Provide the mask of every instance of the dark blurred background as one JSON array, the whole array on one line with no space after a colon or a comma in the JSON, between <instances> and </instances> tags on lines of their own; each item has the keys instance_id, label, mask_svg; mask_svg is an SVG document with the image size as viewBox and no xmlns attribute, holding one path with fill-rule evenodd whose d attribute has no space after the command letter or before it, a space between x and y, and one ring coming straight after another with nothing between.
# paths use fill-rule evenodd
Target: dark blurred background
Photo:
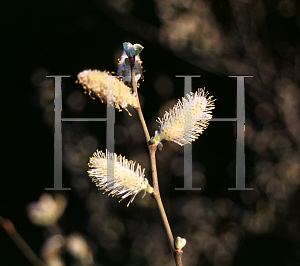
<instances>
[{"instance_id":1,"label":"dark blurred background","mask_svg":"<svg viewBox=\"0 0 300 266\"><path fill-rule=\"evenodd\" d=\"M78 73L86 69L116 71L118 60L122 53L122 42L139 43L144 46L141 56L145 72L139 90L145 118L152 137L159 124L154 121L171 108L184 95L184 80L175 75L202 75L193 79L193 91L204 87L216 100L213 118L234 118L236 114L236 80L227 75L254 75L245 79L246 132L245 137L246 171L246 187L253 187L255 191L228 191L229 187L235 187L235 122L210 122L209 126L193 145L193 187L201 187L202 191L174 191L183 186L183 147L165 141L163 150L157 153L158 174L162 198L174 236L187 238L183 259L184 266L205 265L285 265L292 266L300 264L300 153L299 66L300 58L299 33L300 21L298 0L266 0L220 1L184 0L140 1L134 0L46 1L1 1L1 51L3 142L0 215L11 220L31 248L49 265L121 265L132 266L143 265L162 266L174 264L162 223L154 202L148 194L143 200L140 194L127 209L125 200L121 203L97 190L86 173L88 160L96 149L105 150L106 140L106 122L62 122L63 142L63 187L71 187L71 191L44 191L53 186L54 148L54 81L45 75L72 75L62 80L63 118L106 117L106 106L84 94L81 86L75 83ZM148 151L137 115L129 107L132 117L125 111L116 111L115 152L139 163L146 169L146 177L151 181ZM67 203L65 211L61 210L57 224L37 226L28 216L29 204L37 201L45 192ZM1 265L31 265L1 227ZM88 262L69 249L70 237L75 233L84 240L93 259ZM58 235L59 241L48 241ZM55 208L56 204L48 200L49 205ZM54 243L52 252L50 242Z\"/></svg>"}]
</instances>

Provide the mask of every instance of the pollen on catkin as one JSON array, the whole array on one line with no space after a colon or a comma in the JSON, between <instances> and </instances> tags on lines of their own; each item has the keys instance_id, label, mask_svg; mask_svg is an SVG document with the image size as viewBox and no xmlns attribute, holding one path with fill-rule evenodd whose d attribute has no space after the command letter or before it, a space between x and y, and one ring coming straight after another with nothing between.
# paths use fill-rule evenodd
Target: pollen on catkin
<instances>
[{"instance_id":1,"label":"pollen on catkin","mask_svg":"<svg viewBox=\"0 0 300 266\"><path fill-rule=\"evenodd\" d=\"M122 78L123 82L127 85L130 85L131 81L131 70L130 65L127 66L125 62L125 59L128 58L128 57L124 51L120 59L119 59L117 75ZM142 62L139 55L136 55L135 58L135 63L134 67L135 77L137 84L138 88L139 86L138 80L140 79L143 79L142 72L143 67L142 66Z\"/></svg>"},{"instance_id":2,"label":"pollen on catkin","mask_svg":"<svg viewBox=\"0 0 300 266\"><path fill-rule=\"evenodd\" d=\"M96 95L96 97L100 98L101 102L113 106L113 105L120 111L124 109L131 115L127 109L127 106L130 105L134 107L138 107L138 101L135 95L131 93L131 89L127 86L120 80L116 77L114 77L111 73L107 71L91 70L84 70L78 74L78 81L84 88L86 93L88 92L89 96L94 99ZM113 93L108 90L108 77L113 77L114 81Z\"/></svg>"},{"instance_id":3,"label":"pollen on catkin","mask_svg":"<svg viewBox=\"0 0 300 266\"><path fill-rule=\"evenodd\" d=\"M147 192L152 193L153 189L148 183L148 181L145 177L144 173L145 169L142 170L139 164L135 167L136 162L129 161L120 155L119 156L106 150L106 153L97 150L90 159L88 164L89 168L88 173L89 175L99 188L105 192L109 192L108 196L109 195L121 197L121 201L127 197L131 195L131 198L127 205L127 207L131 204L138 193L144 190L144 196Z\"/></svg>"},{"instance_id":4,"label":"pollen on catkin","mask_svg":"<svg viewBox=\"0 0 300 266\"><path fill-rule=\"evenodd\" d=\"M205 92L204 89L198 89L198 92L188 94L182 98L182 101L179 100L177 104L170 111L165 113L163 118L158 118L156 122L160 123L160 128L159 132L155 131L155 137L152 138L153 143L160 143L161 140L165 139L176 143L182 146L186 144L189 144L197 139L203 131L203 130L207 128L209 121L212 117L211 110L215 109L214 103L215 99L212 99L213 95L208 97L208 92Z\"/></svg>"}]
</instances>

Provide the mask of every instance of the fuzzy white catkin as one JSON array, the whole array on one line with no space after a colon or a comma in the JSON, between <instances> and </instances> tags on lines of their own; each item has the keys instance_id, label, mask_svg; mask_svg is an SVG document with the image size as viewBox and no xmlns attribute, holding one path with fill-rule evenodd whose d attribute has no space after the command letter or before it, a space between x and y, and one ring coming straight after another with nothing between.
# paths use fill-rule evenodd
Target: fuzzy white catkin
<instances>
[{"instance_id":1,"label":"fuzzy white catkin","mask_svg":"<svg viewBox=\"0 0 300 266\"><path fill-rule=\"evenodd\" d=\"M182 101L179 100L177 104L170 111L165 113L163 118L158 118L157 120L160 124L160 131L155 133L155 137L158 142L164 139L174 142L182 146L186 144L189 144L197 139L203 131L203 130L207 128L209 121L212 117L211 110L215 108L214 103L215 99L212 99L213 95L208 97L208 93L203 90L205 89L198 89L198 92L188 94L182 98Z\"/></svg>"},{"instance_id":2,"label":"fuzzy white catkin","mask_svg":"<svg viewBox=\"0 0 300 266\"><path fill-rule=\"evenodd\" d=\"M128 67L125 63L125 59L128 58L125 52L123 52L123 53L120 59L119 59L117 75L122 78L123 82L126 84L130 84L131 82L131 70L129 65ZM142 75L142 71L143 67L142 66L142 62L139 55L138 55L136 56L135 57L134 70L136 82L138 82L139 79L143 78ZM136 84L139 86L139 83Z\"/></svg>"},{"instance_id":3,"label":"fuzzy white catkin","mask_svg":"<svg viewBox=\"0 0 300 266\"><path fill-rule=\"evenodd\" d=\"M129 161L120 155L118 156L106 150L106 153L97 150L90 159L88 164L90 168L88 171L89 176L91 177L93 182L95 182L98 187L113 196L121 197L121 201L127 197L132 196L127 206L133 201L137 194L143 190L146 192L152 193L153 189L148 183L148 180L144 176L144 169L142 170L139 164L135 167L136 162Z\"/></svg>"},{"instance_id":4,"label":"fuzzy white catkin","mask_svg":"<svg viewBox=\"0 0 300 266\"><path fill-rule=\"evenodd\" d=\"M137 108L138 104L137 98L133 93L132 95L131 89L127 86L120 80L116 76L114 79L114 93L108 93L108 76L113 77L111 73L107 71L91 70L84 70L78 74L78 81L93 99L93 96L100 98L101 102L106 103L109 105L115 105L115 108L119 109L120 112L122 107L130 114L128 110L127 111L127 106L130 105Z\"/></svg>"}]
</instances>

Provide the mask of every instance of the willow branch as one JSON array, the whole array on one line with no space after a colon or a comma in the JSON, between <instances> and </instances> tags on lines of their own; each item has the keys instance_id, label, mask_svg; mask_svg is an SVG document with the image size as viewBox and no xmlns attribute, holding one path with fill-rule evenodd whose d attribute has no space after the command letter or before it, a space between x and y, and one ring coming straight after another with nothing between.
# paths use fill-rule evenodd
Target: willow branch
<instances>
[{"instance_id":1,"label":"willow branch","mask_svg":"<svg viewBox=\"0 0 300 266\"><path fill-rule=\"evenodd\" d=\"M1 225L7 233L12 240L26 257L31 263L32 265L37 266L46 266L45 264L34 252L22 237L16 230L14 225L9 219L5 219L0 216L0 223Z\"/></svg>"},{"instance_id":2,"label":"willow branch","mask_svg":"<svg viewBox=\"0 0 300 266\"><path fill-rule=\"evenodd\" d=\"M175 260L176 266L182 266L182 260L181 262L182 254L182 250L176 250L174 244L174 238L168 220L161 198L160 194L157 174L156 161L155 155L157 148L157 144L151 144L150 139L150 135L143 115L140 104L138 96L137 85L135 78L134 67L134 62L130 64L131 68L131 83L133 91L136 95L138 103L138 107L135 108L138 114L143 128L147 143L149 151L151 167L153 187L154 189L152 193L152 196L155 200L157 204L164 226L166 233L168 237L173 256Z\"/></svg>"}]
</instances>

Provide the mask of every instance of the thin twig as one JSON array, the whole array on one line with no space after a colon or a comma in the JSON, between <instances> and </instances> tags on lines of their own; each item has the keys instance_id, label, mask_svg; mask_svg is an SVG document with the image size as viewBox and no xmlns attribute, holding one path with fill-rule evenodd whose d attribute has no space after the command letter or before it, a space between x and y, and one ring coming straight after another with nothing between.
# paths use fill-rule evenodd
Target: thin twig
<instances>
[{"instance_id":1,"label":"thin twig","mask_svg":"<svg viewBox=\"0 0 300 266\"><path fill-rule=\"evenodd\" d=\"M164 208L160 195L158 181L156 165L155 153L157 149L157 145L149 145L150 160L151 164L152 176L153 181L154 193L152 193L152 195L156 201L157 204L162 218L167 235L169 239L171 248L173 253L175 252L174 242L174 238L168 221Z\"/></svg>"},{"instance_id":2,"label":"thin twig","mask_svg":"<svg viewBox=\"0 0 300 266\"><path fill-rule=\"evenodd\" d=\"M169 240L172 253L174 257L176 266L182 266L182 258L183 250L176 250L174 244L174 239L168 220L161 198L159 189L157 173L156 162L155 154L157 149L157 144L151 144L150 139L150 135L143 115L139 101L137 88L137 84L135 79L134 66L134 62L129 65L131 65L131 82L133 91L136 95L138 102L138 107L135 108L138 114L143 128L147 143L149 151L151 167L152 174L153 188L152 196L155 200L158 206L159 211Z\"/></svg>"},{"instance_id":3,"label":"thin twig","mask_svg":"<svg viewBox=\"0 0 300 266\"><path fill-rule=\"evenodd\" d=\"M37 266L46 266L45 264L34 252L22 237L16 230L14 225L9 219L5 219L0 216L0 223L1 225L7 233L12 240L26 257L31 263L32 265Z\"/></svg>"}]
</instances>

